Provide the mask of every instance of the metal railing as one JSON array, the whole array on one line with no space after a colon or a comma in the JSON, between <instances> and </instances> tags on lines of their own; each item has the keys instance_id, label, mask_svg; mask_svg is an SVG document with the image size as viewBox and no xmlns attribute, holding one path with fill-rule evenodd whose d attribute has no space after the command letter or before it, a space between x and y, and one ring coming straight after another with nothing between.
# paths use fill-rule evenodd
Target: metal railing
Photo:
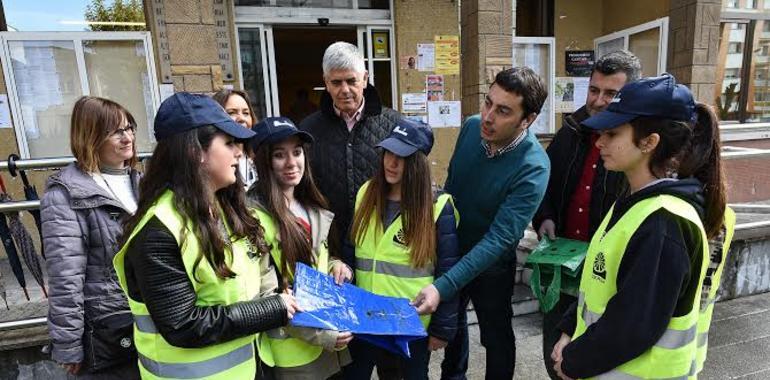
<instances>
[{"instance_id":1,"label":"metal railing","mask_svg":"<svg viewBox=\"0 0 770 380\"><path fill-rule=\"evenodd\" d=\"M0 171L33 170L62 168L76 161L74 157L62 157L60 158L24 159L15 160L11 162L7 161L0 161ZM28 328L43 326L47 324L47 317L34 317L25 319L0 322L0 332ZM0 203L0 213L14 212L38 209L40 206L40 200L15 201ZM151 153L139 153L138 157L140 161L151 157Z\"/></svg>"},{"instance_id":2,"label":"metal railing","mask_svg":"<svg viewBox=\"0 0 770 380\"><path fill-rule=\"evenodd\" d=\"M75 158L46 158L42 159L16 160L11 166L15 164L15 168L20 170L33 169L51 169L60 168L75 162ZM728 160L746 158L757 158L770 157L770 149L739 148L729 147L722 152L722 158ZM18 329L36 327L46 325L47 321L45 316L26 319L0 322L0 332ZM12 202L0 203L0 213L29 210L39 208L40 201L14 201ZM770 220L764 221L736 224L736 232L757 229L766 229L770 230ZM0 161L0 171L9 170L9 165L8 161ZM143 153L138 155L141 160L148 158L152 155L148 153Z\"/></svg>"}]
</instances>

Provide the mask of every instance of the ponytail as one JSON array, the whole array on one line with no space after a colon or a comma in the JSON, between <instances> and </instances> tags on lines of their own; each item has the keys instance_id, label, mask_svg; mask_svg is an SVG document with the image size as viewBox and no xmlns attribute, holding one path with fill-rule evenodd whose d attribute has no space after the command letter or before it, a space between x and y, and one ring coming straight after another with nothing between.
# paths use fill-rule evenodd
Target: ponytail
<instances>
[{"instance_id":1,"label":"ponytail","mask_svg":"<svg viewBox=\"0 0 770 380\"><path fill-rule=\"evenodd\" d=\"M702 103L696 103L697 121L693 129L689 153L682 161L679 170L681 176L693 176L703 184L706 214L704 226L709 239L718 235L723 225L724 214L726 205L726 191L725 180L721 162L721 146L718 123L718 119L710 107Z\"/></svg>"}]
</instances>

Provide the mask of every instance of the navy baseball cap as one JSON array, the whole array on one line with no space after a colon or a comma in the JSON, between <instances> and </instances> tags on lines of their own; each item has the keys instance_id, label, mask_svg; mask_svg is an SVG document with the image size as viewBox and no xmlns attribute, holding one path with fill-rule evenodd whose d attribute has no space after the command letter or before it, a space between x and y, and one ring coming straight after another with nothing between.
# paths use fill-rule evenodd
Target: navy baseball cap
<instances>
[{"instance_id":1,"label":"navy baseball cap","mask_svg":"<svg viewBox=\"0 0 770 380\"><path fill-rule=\"evenodd\" d=\"M176 134L206 126L211 125L223 132L237 139L247 139L253 137L255 133L233 121L221 106L209 96L184 92L178 92L163 101L159 108L154 121L154 130L155 138L159 141Z\"/></svg>"},{"instance_id":2,"label":"navy baseball cap","mask_svg":"<svg viewBox=\"0 0 770 380\"><path fill-rule=\"evenodd\" d=\"M675 78L665 72L662 76L645 78L627 84L623 87L605 110L583 121L582 124L591 129L600 130L612 129L629 122L638 117L645 116L650 116L689 122L695 122L697 117L695 110L695 103L691 92L686 86L676 83Z\"/></svg>"},{"instance_id":3,"label":"navy baseball cap","mask_svg":"<svg viewBox=\"0 0 770 380\"><path fill-rule=\"evenodd\" d=\"M273 144L282 141L291 136L297 135L304 143L313 143L314 139L309 133L299 130L289 118L285 117L267 117L255 125L252 129L255 133L255 137L249 143L256 147L261 144Z\"/></svg>"},{"instance_id":4,"label":"navy baseball cap","mask_svg":"<svg viewBox=\"0 0 770 380\"><path fill-rule=\"evenodd\" d=\"M387 138L380 142L377 146L385 149L401 157L407 157L419 150L428 155L432 148L434 140L433 133L430 127L426 124L402 118L398 122Z\"/></svg>"}]
</instances>

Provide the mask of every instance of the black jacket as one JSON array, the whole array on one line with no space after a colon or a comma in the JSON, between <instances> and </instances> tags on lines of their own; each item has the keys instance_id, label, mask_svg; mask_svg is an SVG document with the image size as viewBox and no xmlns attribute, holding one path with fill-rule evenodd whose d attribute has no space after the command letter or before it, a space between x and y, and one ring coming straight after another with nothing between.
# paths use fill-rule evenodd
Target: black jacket
<instances>
[{"instance_id":1,"label":"black jacket","mask_svg":"<svg viewBox=\"0 0 770 380\"><path fill-rule=\"evenodd\" d=\"M658 210L649 216L631 237L621 260L616 281L617 292L609 302L602 317L588 328L586 332L565 347L562 353L562 371L571 378L584 378L593 377L608 371L638 356L654 345L665 331L671 318L684 315L691 309L699 284L698 273L690 268L700 268L703 258L699 251L700 237L697 228L684 219L664 210ZM608 229L612 227L634 204L646 198L662 194L670 194L685 200L694 206L703 221L704 215L702 189L702 184L693 178L679 181L663 182L641 190L617 201ZM573 304L558 327L570 336L574 333L577 315L577 305Z\"/></svg>"},{"instance_id":2,"label":"black jacket","mask_svg":"<svg viewBox=\"0 0 770 380\"><path fill-rule=\"evenodd\" d=\"M231 340L247 335L268 330L285 325L288 321L286 307L278 294L251 301L241 302L229 305L196 306L197 295L186 272L179 247L173 235L164 224L154 216L137 234L130 243L125 258L125 269L129 297L146 305L154 323L165 340L174 346L186 348L198 348Z\"/></svg>"},{"instance_id":3,"label":"black jacket","mask_svg":"<svg viewBox=\"0 0 770 380\"><path fill-rule=\"evenodd\" d=\"M571 115L565 117L561 127L546 150L551 163L551 173L546 193L540 206L533 219L533 227L537 231L544 220L549 219L553 220L556 226L556 235L563 236L566 228L567 210L572 196L581 177L585 158L590 149L592 131L579 124L589 117L584 105ZM623 173L607 171L604 167L601 157L597 162L596 174L593 182L589 213L589 236L592 236L613 203L626 189L626 181Z\"/></svg>"},{"instance_id":4,"label":"black jacket","mask_svg":"<svg viewBox=\"0 0 770 380\"><path fill-rule=\"evenodd\" d=\"M322 194L327 198L330 204L330 209L335 215L333 230L338 233L348 231L352 218L356 194L360 186L372 176L381 161L379 151L375 146L391 132L400 116L399 112L383 107L376 89L369 84L364 91L365 102L361 119L352 130L348 131L345 121L335 114L332 97L324 91L320 103L320 110L310 115L300 123L299 128L311 134L315 139L310 156L311 167L315 181ZM339 248L341 241L339 236L330 240L334 248Z\"/></svg>"}]
</instances>

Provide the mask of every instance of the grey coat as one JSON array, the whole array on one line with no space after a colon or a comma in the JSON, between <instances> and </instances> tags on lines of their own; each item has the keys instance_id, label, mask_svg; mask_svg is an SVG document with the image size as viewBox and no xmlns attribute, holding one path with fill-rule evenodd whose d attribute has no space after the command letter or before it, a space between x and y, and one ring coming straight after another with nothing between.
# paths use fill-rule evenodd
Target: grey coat
<instances>
[{"instance_id":1,"label":"grey coat","mask_svg":"<svg viewBox=\"0 0 770 380\"><path fill-rule=\"evenodd\" d=\"M71 164L49 178L41 204L43 245L46 253L46 268L48 276L49 298L48 327L52 343L52 358L59 363L78 363L84 360L83 341L85 323L94 324L107 317L122 313L130 313L124 293L118 283L112 260L119 248L118 243L122 231L121 222L130 215L123 205L95 182L90 175ZM138 196L139 173L133 169L131 173L134 194Z\"/></svg>"}]
</instances>

